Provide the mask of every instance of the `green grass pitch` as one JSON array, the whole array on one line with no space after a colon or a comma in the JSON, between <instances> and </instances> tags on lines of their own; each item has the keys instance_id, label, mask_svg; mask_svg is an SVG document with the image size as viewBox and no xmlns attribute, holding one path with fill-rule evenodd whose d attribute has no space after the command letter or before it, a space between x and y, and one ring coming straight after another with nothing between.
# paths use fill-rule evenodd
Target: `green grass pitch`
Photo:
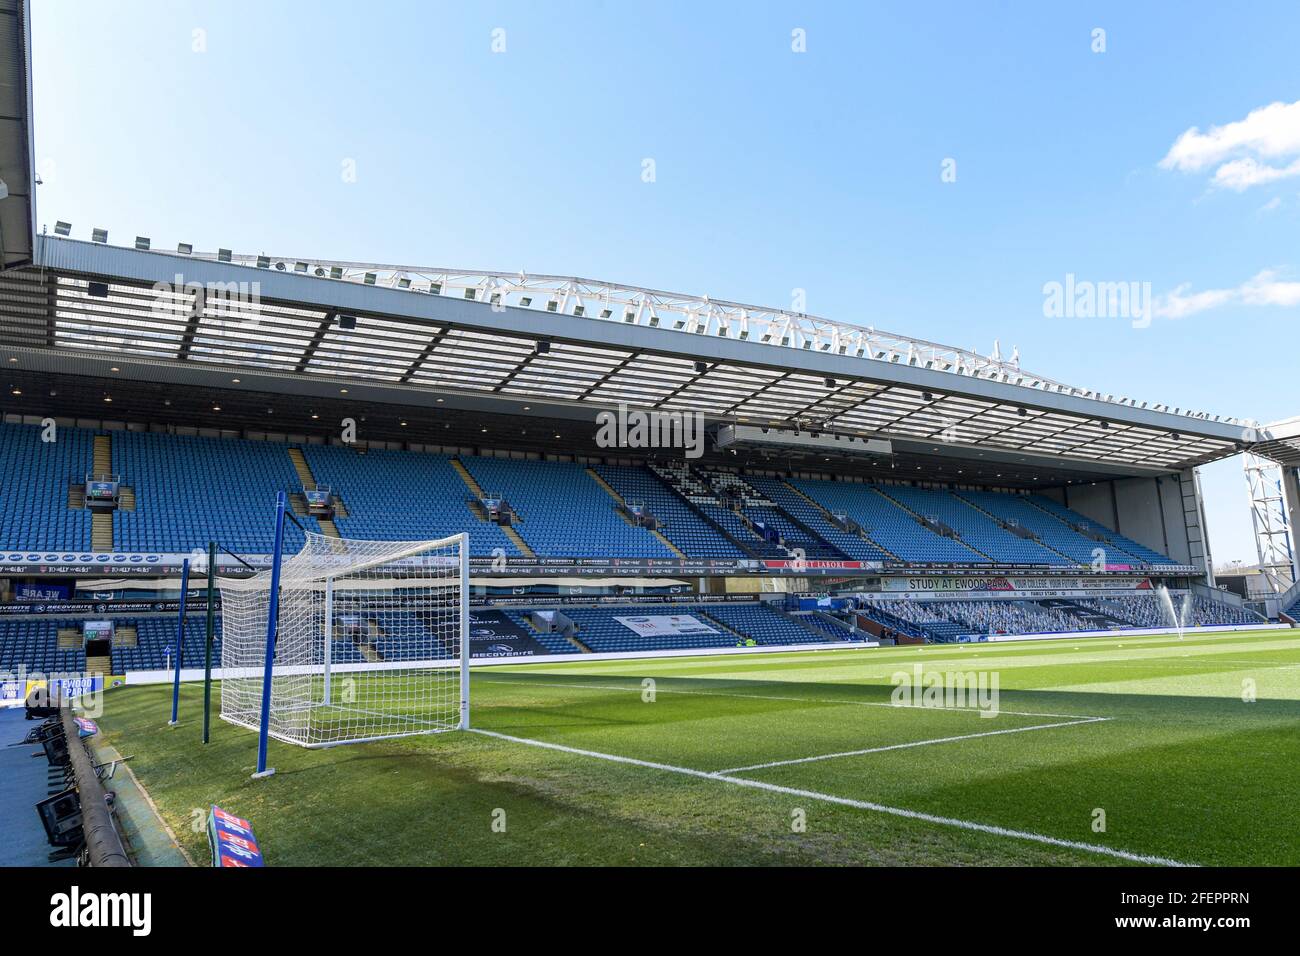
<instances>
[{"instance_id":1,"label":"green grass pitch","mask_svg":"<svg viewBox=\"0 0 1300 956\"><path fill-rule=\"evenodd\" d=\"M207 859L205 836L191 824L214 803L252 820L270 865L827 864L1300 864L1300 631L1279 630L1240 636L1138 637L510 666L474 668L471 722L486 733L457 732L317 750L271 742L272 778L252 781L256 735L214 719L211 744L200 744L201 687L184 686L180 726L168 728L170 686L129 687L108 693L100 726L122 753L183 845L197 859ZM996 674L998 715L984 718L977 709L894 705L894 674Z\"/></svg>"}]
</instances>

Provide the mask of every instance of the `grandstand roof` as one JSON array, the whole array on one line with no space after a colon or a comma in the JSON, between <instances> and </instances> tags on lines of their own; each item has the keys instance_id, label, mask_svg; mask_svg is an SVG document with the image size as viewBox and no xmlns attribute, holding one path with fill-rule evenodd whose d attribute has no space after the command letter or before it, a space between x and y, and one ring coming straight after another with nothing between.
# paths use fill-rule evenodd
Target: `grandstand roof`
<instances>
[{"instance_id":1,"label":"grandstand roof","mask_svg":"<svg viewBox=\"0 0 1300 956\"><path fill-rule=\"evenodd\" d=\"M35 176L34 172L30 82L30 45L27 3L23 0L0 4L0 181L4 184L6 195L0 199L0 267L7 268L29 264L33 261L33 242L35 227L33 192Z\"/></svg>"},{"instance_id":2,"label":"grandstand roof","mask_svg":"<svg viewBox=\"0 0 1300 956\"><path fill-rule=\"evenodd\" d=\"M1251 449L1254 453L1287 466L1300 467L1300 416L1261 427L1258 433L1259 442Z\"/></svg>"},{"instance_id":3,"label":"grandstand roof","mask_svg":"<svg viewBox=\"0 0 1300 956\"><path fill-rule=\"evenodd\" d=\"M299 260L251 259L171 253L42 235L36 244L40 269L11 271L0 278L0 344L12 368L329 399L443 407L591 423L596 410L619 404L703 413L710 421L786 425L889 439L896 452L1077 469L1082 474L1146 474L1172 471L1232 454L1253 438L1253 423L1132 402L1051 382L1007 362L903 337L755 307L563 278L424 270L418 283L409 269Z\"/></svg>"}]
</instances>

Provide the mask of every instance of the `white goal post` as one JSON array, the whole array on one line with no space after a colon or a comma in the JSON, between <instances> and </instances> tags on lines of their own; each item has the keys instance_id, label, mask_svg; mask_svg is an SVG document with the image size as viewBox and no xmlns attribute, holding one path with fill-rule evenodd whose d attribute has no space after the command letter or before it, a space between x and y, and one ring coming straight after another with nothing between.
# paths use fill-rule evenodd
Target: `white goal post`
<instances>
[{"instance_id":1,"label":"white goal post","mask_svg":"<svg viewBox=\"0 0 1300 956\"><path fill-rule=\"evenodd\" d=\"M397 542L344 539L307 532L303 549L282 561L267 734L279 740L310 748L469 728L468 534L438 540ZM221 719L260 731L272 574L269 570L243 579L220 580L222 602Z\"/></svg>"}]
</instances>

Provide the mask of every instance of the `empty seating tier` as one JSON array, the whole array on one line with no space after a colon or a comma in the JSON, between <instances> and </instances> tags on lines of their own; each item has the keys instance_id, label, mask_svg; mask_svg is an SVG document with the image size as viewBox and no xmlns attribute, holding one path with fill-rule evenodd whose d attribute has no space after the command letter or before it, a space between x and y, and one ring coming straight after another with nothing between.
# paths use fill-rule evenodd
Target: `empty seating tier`
<instances>
[{"instance_id":1,"label":"empty seating tier","mask_svg":"<svg viewBox=\"0 0 1300 956\"><path fill-rule=\"evenodd\" d=\"M384 540L433 540L469 531L471 554L490 557L497 548L510 557L521 553L498 525L475 517L470 508L471 492L454 469L448 456L376 449L362 452L350 447L307 445L301 449L318 484L326 486L346 500L348 516L334 518L341 535L348 538Z\"/></svg>"}]
</instances>

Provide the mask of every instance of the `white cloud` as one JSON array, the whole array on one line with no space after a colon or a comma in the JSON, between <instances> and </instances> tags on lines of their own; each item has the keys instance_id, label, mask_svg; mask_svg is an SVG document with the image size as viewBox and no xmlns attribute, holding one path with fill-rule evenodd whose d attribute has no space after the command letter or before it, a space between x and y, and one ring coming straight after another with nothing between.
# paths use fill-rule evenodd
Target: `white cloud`
<instances>
[{"instance_id":1,"label":"white cloud","mask_svg":"<svg viewBox=\"0 0 1300 956\"><path fill-rule=\"evenodd\" d=\"M1153 307L1154 314L1160 318L1179 319L1231 304L1247 306L1277 306L1290 307L1300 305L1300 282L1279 279L1275 270L1263 270L1237 287L1191 292L1191 283L1182 284L1170 292L1157 297Z\"/></svg>"},{"instance_id":2,"label":"white cloud","mask_svg":"<svg viewBox=\"0 0 1300 956\"><path fill-rule=\"evenodd\" d=\"M1264 184L1285 178L1300 175L1300 159L1282 168L1259 163L1253 159L1248 157L1231 161L1220 166L1215 172L1213 179L1215 185L1241 192L1252 186Z\"/></svg>"},{"instance_id":3,"label":"white cloud","mask_svg":"<svg viewBox=\"0 0 1300 956\"><path fill-rule=\"evenodd\" d=\"M1195 127L1187 130L1178 138L1160 163L1161 168L1191 173L1217 166L1211 181L1216 186L1242 192L1250 187L1300 175L1300 100L1289 104L1276 102L1252 111L1244 119L1211 128L1205 132Z\"/></svg>"},{"instance_id":4,"label":"white cloud","mask_svg":"<svg viewBox=\"0 0 1300 956\"><path fill-rule=\"evenodd\" d=\"M1300 282L1276 280L1276 273L1270 270L1264 270L1240 287L1243 304L1251 305L1273 305L1290 307L1300 305Z\"/></svg>"}]
</instances>

